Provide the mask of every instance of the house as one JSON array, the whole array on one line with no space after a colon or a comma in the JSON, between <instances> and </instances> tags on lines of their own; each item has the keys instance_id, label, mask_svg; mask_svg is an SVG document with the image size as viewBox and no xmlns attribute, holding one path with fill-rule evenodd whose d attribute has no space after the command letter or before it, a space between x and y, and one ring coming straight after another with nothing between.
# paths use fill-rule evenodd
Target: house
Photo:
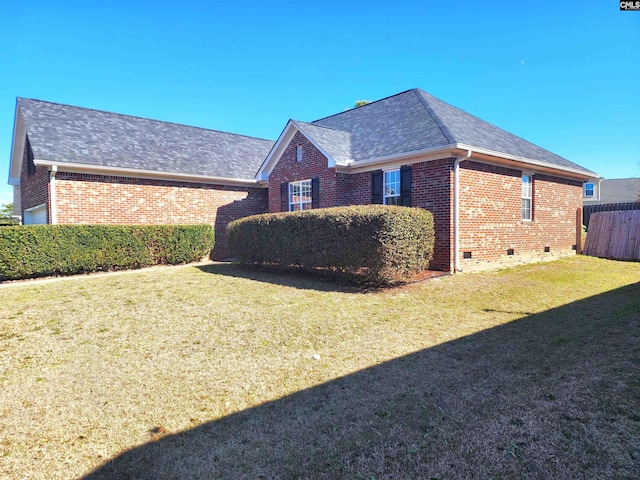
<instances>
[{"instance_id":1,"label":"house","mask_svg":"<svg viewBox=\"0 0 640 480\"><path fill-rule=\"evenodd\" d=\"M446 103L417 88L312 122L289 120L276 142L197 128L26 99L17 99L10 183L20 188L21 210L25 220L54 223L181 223L208 222L215 225L218 242L214 258L227 256L223 233L229 221L250 214L369 203L404 205L428 209L435 215L436 243L431 268L456 271L479 269L573 254L576 247L576 213L582 204L583 182L599 175Z\"/></svg>"},{"instance_id":2,"label":"house","mask_svg":"<svg viewBox=\"0 0 640 480\"><path fill-rule=\"evenodd\" d=\"M209 223L214 226L216 235L215 258L229 257L224 240L227 223L237 218L266 211L267 189L255 179L255 173L272 147L272 141L206 129L29 99L18 98L16 108L9 183L14 185L14 203L25 224L49 223L54 224L180 224Z\"/></svg>"},{"instance_id":3,"label":"house","mask_svg":"<svg viewBox=\"0 0 640 480\"><path fill-rule=\"evenodd\" d=\"M583 205L596 205L618 203L629 203L640 202L640 178L623 178L619 179L590 179L584 184L583 199Z\"/></svg>"}]
</instances>

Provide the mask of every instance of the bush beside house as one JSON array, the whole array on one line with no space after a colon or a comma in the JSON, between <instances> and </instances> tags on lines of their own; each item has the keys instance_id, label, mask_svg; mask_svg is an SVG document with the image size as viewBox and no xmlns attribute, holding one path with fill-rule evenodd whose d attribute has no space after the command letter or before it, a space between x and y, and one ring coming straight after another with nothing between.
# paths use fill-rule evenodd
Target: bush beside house
<instances>
[{"instance_id":1,"label":"bush beside house","mask_svg":"<svg viewBox=\"0 0 640 480\"><path fill-rule=\"evenodd\" d=\"M423 209L391 206L369 205L307 210L294 212L257 215L234 221L229 225L227 236L230 248L243 265L273 265L311 270L326 269L352 277L379 283L395 283L428 268L433 253L434 239L433 214Z\"/></svg>"},{"instance_id":2,"label":"bush beside house","mask_svg":"<svg viewBox=\"0 0 640 480\"><path fill-rule=\"evenodd\" d=\"M208 255L214 244L214 233L211 225L163 225L133 226L111 225L38 225L0 228L0 281L30 278L53 275L67 275L100 271L129 269L162 264L178 264L196 261Z\"/></svg>"}]
</instances>

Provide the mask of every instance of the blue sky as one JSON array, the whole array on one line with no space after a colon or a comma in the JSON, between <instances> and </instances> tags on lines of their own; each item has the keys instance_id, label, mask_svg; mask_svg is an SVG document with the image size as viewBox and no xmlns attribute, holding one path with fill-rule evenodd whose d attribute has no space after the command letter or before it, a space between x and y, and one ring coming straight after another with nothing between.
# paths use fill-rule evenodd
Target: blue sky
<instances>
[{"instance_id":1,"label":"blue sky","mask_svg":"<svg viewBox=\"0 0 640 480\"><path fill-rule=\"evenodd\" d=\"M0 204L11 202L12 194L7 182L16 96L21 96L170 121L272 139L276 139L289 117L309 121L352 107L356 99L375 100L416 87L609 178L640 176L640 12L620 12L618 1L604 0L514 2L440 1L340 1L224 2L120 0L87 2L3 0L0 21Z\"/></svg>"}]
</instances>

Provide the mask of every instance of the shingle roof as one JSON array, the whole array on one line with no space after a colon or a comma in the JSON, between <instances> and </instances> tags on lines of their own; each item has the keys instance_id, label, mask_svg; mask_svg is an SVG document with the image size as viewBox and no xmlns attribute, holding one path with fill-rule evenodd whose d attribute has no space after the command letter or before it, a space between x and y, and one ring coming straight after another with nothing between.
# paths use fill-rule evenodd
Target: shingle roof
<instances>
[{"instance_id":1,"label":"shingle roof","mask_svg":"<svg viewBox=\"0 0 640 480\"><path fill-rule=\"evenodd\" d=\"M605 179L600 182L599 186L600 190L598 203L613 203L636 202L640 201L640 178L625 178L621 179ZM585 199L585 203L594 202L594 200L589 199Z\"/></svg>"},{"instance_id":2,"label":"shingle roof","mask_svg":"<svg viewBox=\"0 0 640 480\"><path fill-rule=\"evenodd\" d=\"M372 103L312 122L313 124L336 129L351 134L351 158L356 162L362 160L457 144L461 144L546 163L551 165L580 171L590 176L598 175L564 158L525 140L443 101L419 89L413 89Z\"/></svg>"},{"instance_id":3,"label":"shingle roof","mask_svg":"<svg viewBox=\"0 0 640 480\"><path fill-rule=\"evenodd\" d=\"M218 131L101 111L29 99L19 98L18 105L35 158L50 161L136 169L172 173L240 179L252 179L273 145L272 141Z\"/></svg>"},{"instance_id":4,"label":"shingle roof","mask_svg":"<svg viewBox=\"0 0 640 480\"><path fill-rule=\"evenodd\" d=\"M316 142L318 146L338 162L345 162L351 159L351 134L347 132L331 128L299 121L292 120L292 123L306 136Z\"/></svg>"}]
</instances>

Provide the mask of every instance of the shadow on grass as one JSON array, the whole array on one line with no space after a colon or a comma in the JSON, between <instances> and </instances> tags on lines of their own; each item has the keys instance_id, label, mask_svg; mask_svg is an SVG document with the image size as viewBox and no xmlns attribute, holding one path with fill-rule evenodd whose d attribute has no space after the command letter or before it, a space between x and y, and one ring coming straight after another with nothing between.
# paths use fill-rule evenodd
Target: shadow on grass
<instances>
[{"instance_id":1,"label":"shadow on grass","mask_svg":"<svg viewBox=\"0 0 640 480\"><path fill-rule=\"evenodd\" d=\"M169 435L121 454L84 478L92 480L106 478L343 479L394 479L511 478L560 479L571 478L640 479L640 283L537 314L526 315L514 322L442 344L352 374L178 434ZM215 265L213 272L232 268ZM478 314L495 315L500 313L487 311Z\"/></svg>"},{"instance_id":2,"label":"shadow on grass","mask_svg":"<svg viewBox=\"0 0 640 480\"><path fill-rule=\"evenodd\" d=\"M364 293L381 289L352 283L344 279L328 274L313 274L302 270L296 271L280 269L273 267L245 267L235 263L216 263L196 267L204 272L246 279L307 290L314 290L326 292L333 291L347 293Z\"/></svg>"}]
</instances>

